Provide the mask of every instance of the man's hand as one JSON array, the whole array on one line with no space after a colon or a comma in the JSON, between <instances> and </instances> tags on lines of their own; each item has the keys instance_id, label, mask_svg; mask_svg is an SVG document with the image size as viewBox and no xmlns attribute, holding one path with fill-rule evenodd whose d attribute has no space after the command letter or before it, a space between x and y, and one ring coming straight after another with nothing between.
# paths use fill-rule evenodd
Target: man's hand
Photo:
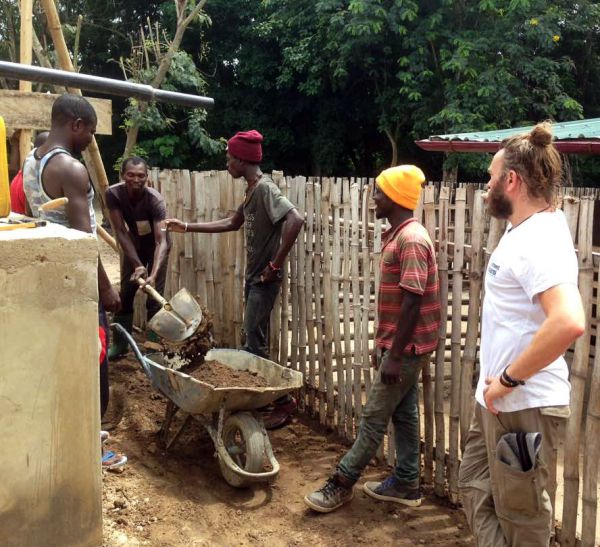
<instances>
[{"instance_id":1,"label":"man's hand","mask_svg":"<svg viewBox=\"0 0 600 547\"><path fill-rule=\"evenodd\" d=\"M384 385L392 385L402 383L402 369L403 365L401 359L392 357L391 352L387 352L382 359L381 368L381 380Z\"/></svg>"},{"instance_id":2,"label":"man's hand","mask_svg":"<svg viewBox=\"0 0 600 547\"><path fill-rule=\"evenodd\" d=\"M487 387L485 387L483 393L486 406L489 411L496 415L500 412L494 407L494 401L503 397L512 391L514 388L507 387L501 384L499 377L488 377L485 381Z\"/></svg>"},{"instance_id":3,"label":"man's hand","mask_svg":"<svg viewBox=\"0 0 600 547\"><path fill-rule=\"evenodd\" d=\"M146 278L148 275L147 269L143 266L139 266L137 267L136 267L133 273L130 278L131 281L136 282L141 278Z\"/></svg>"},{"instance_id":4,"label":"man's hand","mask_svg":"<svg viewBox=\"0 0 600 547\"><path fill-rule=\"evenodd\" d=\"M150 275L146 277L144 281L145 281L143 286L149 285L153 287L155 287L156 283L156 276L154 275Z\"/></svg>"},{"instance_id":5,"label":"man's hand","mask_svg":"<svg viewBox=\"0 0 600 547\"><path fill-rule=\"evenodd\" d=\"M281 278L281 270L273 270L268 264L260 275L261 282L266 283L270 283L275 281Z\"/></svg>"},{"instance_id":6,"label":"man's hand","mask_svg":"<svg viewBox=\"0 0 600 547\"><path fill-rule=\"evenodd\" d=\"M168 231L182 233L186 232L186 223L181 221L177 219L166 219L164 222L166 227Z\"/></svg>"},{"instance_id":7,"label":"man's hand","mask_svg":"<svg viewBox=\"0 0 600 547\"><path fill-rule=\"evenodd\" d=\"M121 302L119 294L112 286L108 287L100 292L100 300L105 310L114 313L118 313L121 308Z\"/></svg>"}]
</instances>

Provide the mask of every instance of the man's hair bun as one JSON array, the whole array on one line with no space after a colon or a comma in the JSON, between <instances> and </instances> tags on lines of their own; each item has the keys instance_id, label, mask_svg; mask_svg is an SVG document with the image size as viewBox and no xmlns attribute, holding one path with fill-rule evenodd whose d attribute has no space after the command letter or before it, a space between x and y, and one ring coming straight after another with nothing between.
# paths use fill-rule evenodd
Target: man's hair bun
<instances>
[{"instance_id":1,"label":"man's hair bun","mask_svg":"<svg viewBox=\"0 0 600 547\"><path fill-rule=\"evenodd\" d=\"M530 133L528 138L530 142L533 146L539 146L541 147L550 145L552 142L552 124L549 122L544 122L536 125Z\"/></svg>"}]
</instances>

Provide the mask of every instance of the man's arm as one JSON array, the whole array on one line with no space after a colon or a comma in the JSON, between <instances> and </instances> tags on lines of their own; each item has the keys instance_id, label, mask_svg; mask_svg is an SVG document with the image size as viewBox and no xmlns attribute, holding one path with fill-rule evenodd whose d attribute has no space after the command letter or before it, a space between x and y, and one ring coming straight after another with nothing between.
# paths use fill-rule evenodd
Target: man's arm
<instances>
[{"instance_id":1,"label":"man's arm","mask_svg":"<svg viewBox=\"0 0 600 547\"><path fill-rule=\"evenodd\" d=\"M272 261L273 264L277 269L282 267L288 254L297 238L300 231L304 223L304 220L297 210L298 209L292 208L283 219L281 242L279 247ZM277 272L267 266L260 275L263 282L269 282L274 281L277 277Z\"/></svg>"},{"instance_id":2,"label":"man's arm","mask_svg":"<svg viewBox=\"0 0 600 547\"><path fill-rule=\"evenodd\" d=\"M85 232L92 233L91 221L88 207L87 194L89 183L88 173L84 166L78 162L71 160L64 174L62 189L63 193L69 200L66 206L67 217L71 228L77 229ZM112 286L102 264L100 257L98 257L98 285L100 301L107 311L118 312L121 305L119 296Z\"/></svg>"},{"instance_id":3,"label":"man's arm","mask_svg":"<svg viewBox=\"0 0 600 547\"><path fill-rule=\"evenodd\" d=\"M225 219L215 221L200 223L186 223L177 219L167 219L165 222L168 230L181 233L188 232L213 233L219 233L231 231L236 231L240 229L244 222L244 215L238 210Z\"/></svg>"},{"instance_id":4,"label":"man's arm","mask_svg":"<svg viewBox=\"0 0 600 547\"><path fill-rule=\"evenodd\" d=\"M585 332L585 316L580 294L576 285L562 284L551 288L538 295L542 308L545 312L546 318L528 346L507 368L507 374L511 377L518 380L526 380L563 355L573 342ZM493 404L495 400L504 396L514 389L520 389L506 387L500 383L499 378L487 378L484 396L487 408L494 414L498 413Z\"/></svg>"},{"instance_id":5,"label":"man's arm","mask_svg":"<svg viewBox=\"0 0 600 547\"><path fill-rule=\"evenodd\" d=\"M20 136L20 130L15 130L12 135L10 139L10 152L8 168L9 175L10 179L14 178L21 167L22 163L20 156L19 144Z\"/></svg>"},{"instance_id":6,"label":"man's arm","mask_svg":"<svg viewBox=\"0 0 600 547\"><path fill-rule=\"evenodd\" d=\"M155 242L155 246L152 270L146 282L151 285L155 285L157 275L168 256L169 244L166 232L161 231L161 220L153 220L153 230Z\"/></svg>"},{"instance_id":7,"label":"man's arm","mask_svg":"<svg viewBox=\"0 0 600 547\"><path fill-rule=\"evenodd\" d=\"M409 291L403 290L403 294L401 306L398 316L396 333L393 340L391 349L385 355L382 366L381 377L382 383L390 385L395 384L400 382L402 366L402 358L404 349L409 343L415 330L419 315L423 296Z\"/></svg>"},{"instance_id":8,"label":"man's arm","mask_svg":"<svg viewBox=\"0 0 600 547\"><path fill-rule=\"evenodd\" d=\"M134 272L131 280L135 280L140 277L146 277L148 273L145 267L142 263L139 257L129 233L121 211L115 208L108 209L112 225L115 229L115 235L123 251L125 256L133 266Z\"/></svg>"}]
</instances>

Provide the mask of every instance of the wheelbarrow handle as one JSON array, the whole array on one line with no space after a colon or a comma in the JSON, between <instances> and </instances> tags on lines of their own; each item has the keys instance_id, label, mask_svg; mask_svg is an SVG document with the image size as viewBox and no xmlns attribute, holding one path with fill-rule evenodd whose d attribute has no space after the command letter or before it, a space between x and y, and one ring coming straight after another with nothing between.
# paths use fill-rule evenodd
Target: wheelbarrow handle
<instances>
[{"instance_id":1,"label":"wheelbarrow handle","mask_svg":"<svg viewBox=\"0 0 600 547\"><path fill-rule=\"evenodd\" d=\"M150 368L135 341L128 331L119 323L112 323L111 326L117 330L124 336L128 343L131 347L135 355L147 376L152 380L152 374Z\"/></svg>"},{"instance_id":2,"label":"wheelbarrow handle","mask_svg":"<svg viewBox=\"0 0 600 547\"><path fill-rule=\"evenodd\" d=\"M145 280L141 278L138 278L137 281L143 291L144 291L161 305L165 309L168 311L171 311L171 306L169 302L153 287L145 282Z\"/></svg>"}]
</instances>

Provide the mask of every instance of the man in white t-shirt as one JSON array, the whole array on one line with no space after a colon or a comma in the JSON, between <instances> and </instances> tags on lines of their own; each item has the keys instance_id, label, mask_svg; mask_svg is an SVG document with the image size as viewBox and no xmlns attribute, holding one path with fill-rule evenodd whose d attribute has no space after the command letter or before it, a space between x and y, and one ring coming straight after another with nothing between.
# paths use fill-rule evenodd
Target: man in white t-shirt
<instances>
[{"instance_id":1,"label":"man in white t-shirt","mask_svg":"<svg viewBox=\"0 0 600 547\"><path fill-rule=\"evenodd\" d=\"M550 454L556 449L558 425L569 413L570 386L564 352L584 332L585 320L581 298L577 287L578 267L573 244L564 214L555 207L562 169L560 156L553 145L550 123L536 125L531 133L506 138L490 164L487 202L491 215L510 221L507 230L490 258L485 279L485 297L483 307L480 356L481 370L476 392L476 405L459 473L459 486L466 515L479 546L547 546L551 535L552 513L548 484Z\"/></svg>"}]
</instances>

